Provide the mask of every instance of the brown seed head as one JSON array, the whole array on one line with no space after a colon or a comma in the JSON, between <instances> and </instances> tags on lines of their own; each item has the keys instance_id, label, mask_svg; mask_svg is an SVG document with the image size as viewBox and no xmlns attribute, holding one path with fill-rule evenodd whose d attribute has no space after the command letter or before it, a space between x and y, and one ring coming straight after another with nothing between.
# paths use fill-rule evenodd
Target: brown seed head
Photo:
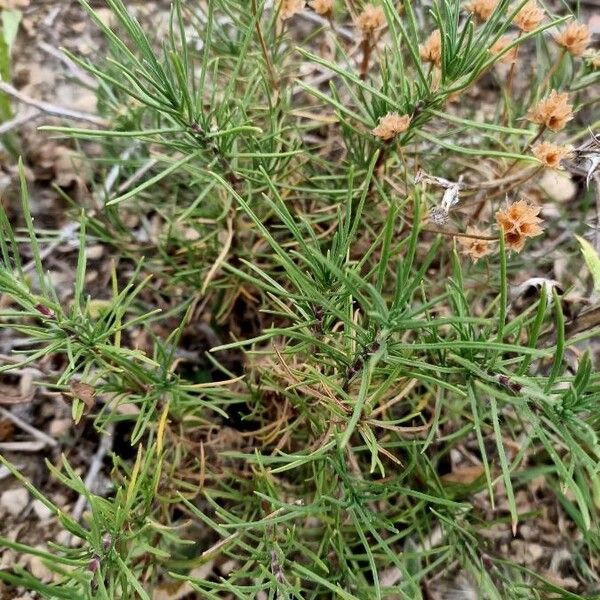
<instances>
[{"instance_id":1,"label":"brown seed head","mask_svg":"<svg viewBox=\"0 0 600 600\"><path fill-rule=\"evenodd\" d=\"M520 200L511 204L503 211L496 212L496 220L504 235L506 247L519 253L523 248L527 237L534 237L542 234L542 227L538 224L543 221L537 216L540 212L540 208L529 204L524 200Z\"/></svg>"},{"instance_id":2,"label":"brown seed head","mask_svg":"<svg viewBox=\"0 0 600 600\"><path fill-rule=\"evenodd\" d=\"M498 39L490 48L490 52L495 55L501 54L507 46L513 42L515 38L513 36L505 35ZM517 61L517 46L514 46L501 57L498 61L500 63L507 64L511 64Z\"/></svg>"},{"instance_id":3,"label":"brown seed head","mask_svg":"<svg viewBox=\"0 0 600 600\"><path fill-rule=\"evenodd\" d=\"M310 0L309 5L316 13L320 15L328 18L332 16L334 4L334 0Z\"/></svg>"},{"instance_id":4,"label":"brown seed head","mask_svg":"<svg viewBox=\"0 0 600 600\"><path fill-rule=\"evenodd\" d=\"M439 29L434 31L420 47L420 55L422 60L439 66L441 62L442 45L441 42L441 34Z\"/></svg>"},{"instance_id":5,"label":"brown seed head","mask_svg":"<svg viewBox=\"0 0 600 600\"><path fill-rule=\"evenodd\" d=\"M539 26L544 17L544 10L537 4L536 0L529 0L514 17L513 22L522 32L531 32Z\"/></svg>"},{"instance_id":6,"label":"brown seed head","mask_svg":"<svg viewBox=\"0 0 600 600\"><path fill-rule=\"evenodd\" d=\"M556 169L561 168L561 161L572 156L572 148L564 146L557 145L550 142L540 142L533 147L532 150L533 155L545 166L549 168Z\"/></svg>"},{"instance_id":7,"label":"brown seed head","mask_svg":"<svg viewBox=\"0 0 600 600\"><path fill-rule=\"evenodd\" d=\"M408 115L403 115L401 116L396 113L389 113L380 119L378 124L372 131L373 135L383 140L391 140L399 134L405 132L408 128L412 118Z\"/></svg>"},{"instance_id":8,"label":"brown seed head","mask_svg":"<svg viewBox=\"0 0 600 600\"><path fill-rule=\"evenodd\" d=\"M527 115L527 119L534 123L542 125L555 132L561 130L565 127L567 122L573 119L573 107L568 101L568 93L564 92L559 93L555 90L551 90L549 96L539 102L531 109Z\"/></svg>"},{"instance_id":9,"label":"brown seed head","mask_svg":"<svg viewBox=\"0 0 600 600\"><path fill-rule=\"evenodd\" d=\"M357 27L361 30L364 36L372 35L376 30L384 26L386 22L385 14L382 7L369 4L367 4L357 18L356 23Z\"/></svg>"},{"instance_id":10,"label":"brown seed head","mask_svg":"<svg viewBox=\"0 0 600 600\"><path fill-rule=\"evenodd\" d=\"M500 0L470 0L466 5L466 9L470 12L474 14L479 20L483 21L487 21L490 17L496 8Z\"/></svg>"},{"instance_id":11,"label":"brown seed head","mask_svg":"<svg viewBox=\"0 0 600 600\"><path fill-rule=\"evenodd\" d=\"M575 22L569 24L561 31L554 38L557 44L561 46L573 56L580 56L584 54L590 42L590 34L587 25Z\"/></svg>"},{"instance_id":12,"label":"brown seed head","mask_svg":"<svg viewBox=\"0 0 600 600\"><path fill-rule=\"evenodd\" d=\"M279 17L282 20L286 20L301 12L304 8L305 0L280 0L280 4Z\"/></svg>"},{"instance_id":13,"label":"brown seed head","mask_svg":"<svg viewBox=\"0 0 600 600\"><path fill-rule=\"evenodd\" d=\"M468 256L476 263L478 259L490 254L492 251L490 240L475 238L477 237L467 237L459 236L457 240L461 248L461 254ZM475 236L485 236L485 234L477 228L468 226L466 233Z\"/></svg>"}]
</instances>

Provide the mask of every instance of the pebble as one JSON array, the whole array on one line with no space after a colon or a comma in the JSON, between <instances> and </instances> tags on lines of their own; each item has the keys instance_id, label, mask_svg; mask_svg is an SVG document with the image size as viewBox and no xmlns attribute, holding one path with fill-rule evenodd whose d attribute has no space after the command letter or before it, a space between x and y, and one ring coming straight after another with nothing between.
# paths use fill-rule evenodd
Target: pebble
<instances>
[{"instance_id":1,"label":"pebble","mask_svg":"<svg viewBox=\"0 0 600 600\"><path fill-rule=\"evenodd\" d=\"M54 438L59 438L63 435L67 433L72 425L72 419L68 418L63 419L55 419L51 421L49 428L49 435Z\"/></svg>"},{"instance_id":2,"label":"pebble","mask_svg":"<svg viewBox=\"0 0 600 600\"><path fill-rule=\"evenodd\" d=\"M13 488L2 493L0 497L0 507L4 508L9 513L14 516L19 515L25 508L29 500L29 495L26 489L22 488Z\"/></svg>"},{"instance_id":3,"label":"pebble","mask_svg":"<svg viewBox=\"0 0 600 600\"><path fill-rule=\"evenodd\" d=\"M53 514L51 510L41 501L37 499L32 502L32 508L34 512L40 521L45 521L51 518Z\"/></svg>"},{"instance_id":4,"label":"pebble","mask_svg":"<svg viewBox=\"0 0 600 600\"><path fill-rule=\"evenodd\" d=\"M539 185L550 198L559 202L565 202L572 199L575 195L577 191L577 187L568 173L560 171L550 170L546 170L540 180Z\"/></svg>"}]
</instances>

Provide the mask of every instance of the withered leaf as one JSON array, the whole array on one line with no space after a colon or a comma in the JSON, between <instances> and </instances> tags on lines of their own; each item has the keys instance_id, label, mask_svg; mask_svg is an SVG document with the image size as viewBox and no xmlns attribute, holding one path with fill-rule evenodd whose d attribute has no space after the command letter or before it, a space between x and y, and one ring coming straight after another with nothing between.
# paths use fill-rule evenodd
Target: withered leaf
<instances>
[{"instance_id":1,"label":"withered leaf","mask_svg":"<svg viewBox=\"0 0 600 600\"><path fill-rule=\"evenodd\" d=\"M466 465L464 466L456 467L453 471L442 476L441 479L444 483L449 484L470 485L482 476L484 472L484 469L482 465Z\"/></svg>"},{"instance_id":2,"label":"withered leaf","mask_svg":"<svg viewBox=\"0 0 600 600\"><path fill-rule=\"evenodd\" d=\"M84 382L75 381L70 383L70 392L73 397L80 400L90 409L94 407L95 403L96 391L94 387Z\"/></svg>"}]
</instances>

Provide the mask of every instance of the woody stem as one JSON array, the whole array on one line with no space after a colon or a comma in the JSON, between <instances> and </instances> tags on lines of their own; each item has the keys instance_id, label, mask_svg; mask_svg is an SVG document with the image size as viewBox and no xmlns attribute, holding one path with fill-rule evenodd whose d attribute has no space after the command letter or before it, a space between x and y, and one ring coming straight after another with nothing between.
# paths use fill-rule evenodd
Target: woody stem
<instances>
[{"instance_id":1,"label":"woody stem","mask_svg":"<svg viewBox=\"0 0 600 600\"><path fill-rule=\"evenodd\" d=\"M541 138L546 129L546 124L541 124L540 128L532 140L528 144L524 151L525 152L531 149L536 142ZM506 170L501 176L501 178L506 177L519 161L520 159L517 158L510 164Z\"/></svg>"},{"instance_id":2,"label":"woody stem","mask_svg":"<svg viewBox=\"0 0 600 600\"><path fill-rule=\"evenodd\" d=\"M384 168L387 152L390 144L385 144L380 150L380 152L376 160L373 171L373 175L369 184L368 195L372 194L375 181L376 177Z\"/></svg>"},{"instance_id":3,"label":"woody stem","mask_svg":"<svg viewBox=\"0 0 600 600\"><path fill-rule=\"evenodd\" d=\"M520 185L529 180L544 168L541 166L528 173L525 177L522 177L513 182L508 188L504 188L492 194L488 195L480 201L476 209L471 218L473 221L477 221L486 202L496 197L501 194L505 194ZM516 164L514 162L504 175ZM532 140L535 141L538 136Z\"/></svg>"},{"instance_id":4,"label":"woody stem","mask_svg":"<svg viewBox=\"0 0 600 600\"><path fill-rule=\"evenodd\" d=\"M371 40L369 35L365 35L361 43L362 51L362 59L360 67L360 79L364 81L366 79L368 72L370 59L372 48Z\"/></svg>"},{"instance_id":5,"label":"woody stem","mask_svg":"<svg viewBox=\"0 0 600 600\"><path fill-rule=\"evenodd\" d=\"M508 104L510 101L514 76L518 54L519 47L518 44L515 48L515 55L508 74L506 88L506 93L507 103L505 106L504 117L504 121L507 122L509 113ZM518 33L517 40L522 36L522 32Z\"/></svg>"},{"instance_id":6,"label":"woody stem","mask_svg":"<svg viewBox=\"0 0 600 600\"><path fill-rule=\"evenodd\" d=\"M547 73L539 89L543 91L548 85L551 79L551 78L560 66L566 53L566 49L564 47L561 52Z\"/></svg>"},{"instance_id":7,"label":"woody stem","mask_svg":"<svg viewBox=\"0 0 600 600\"><path fill-rule=\"evenodd\" d=\"M430 233L439 234L451 237L461 237L481 240L488 241L498 241L498 237L486 236L481 235L458 232L450 231L446 231L441 229L433 228L421 228L421 231Z\"/></svg>"},{"instance_id":8,"label":"woody stem","mask_svg":"<svg viewBox=\"0 0 600 600\"><path fill-rule=\"evenodd\" d=\"M541 171L545 168L542 164L529 173L514 182L506 188L499 190L488 196L488 199L492 199L502 194L505 194L511 191L515 188L530 180Z\"/></svg>"}]
</instances>

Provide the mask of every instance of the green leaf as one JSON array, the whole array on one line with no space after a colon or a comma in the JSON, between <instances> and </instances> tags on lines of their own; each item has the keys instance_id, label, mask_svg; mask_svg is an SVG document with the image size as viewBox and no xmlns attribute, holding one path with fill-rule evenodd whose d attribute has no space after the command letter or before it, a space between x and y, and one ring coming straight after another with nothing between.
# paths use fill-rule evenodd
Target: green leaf
<instances>
[{"instance_id":1,"label":"green leaf","mask_svg":"<svg viewBox=\"0 0 600 600\"><path fill-rule=\"evenodd\" d=\"M22 16L21 10L8 10L6 9L1 11L3 36L5 42L10 52L15 41Z\"/></svg>"},{"instance_id":2,"label":"green leaf","mask_svg":"<svg viewBox=\"0 0 600 600\"><path fill-rule=\"evenodd\" d=\"M596 292L600 292L600 257L598 253L588 241L579 236L575 236L577 239L581 247L582 253L588 268L592 276L594 284L594 289Z\"/></svg>"},{"instance_id":3,"label":"green leaf","mask_svg":"<svg viewBox=\"0 0 600 600\"><path fill-rule=\"evenodd\" d=\"M21 18L21 12L16 10L0 10L0 26L2 30L0 38L0 76L3 81L9 82L11 78L11 51L18 29ZM5 93L0 93L0 121L11 119L12 113L11 102L9 97Z\"/></svg>"}]
</instances>

